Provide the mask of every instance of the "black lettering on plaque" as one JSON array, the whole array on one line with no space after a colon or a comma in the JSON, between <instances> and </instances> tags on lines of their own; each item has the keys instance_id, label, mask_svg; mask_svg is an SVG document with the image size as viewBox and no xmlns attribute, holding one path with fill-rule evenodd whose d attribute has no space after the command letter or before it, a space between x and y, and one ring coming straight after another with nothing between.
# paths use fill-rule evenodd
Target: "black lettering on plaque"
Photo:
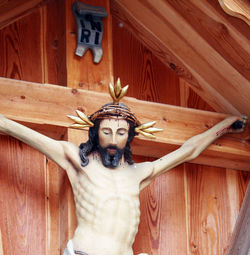
<instances>
[{"instance_id":1,"label":"black lettering on plaque","mask_svg":"<svg viewBox=\"0 0 250 255\"><path fill-rule=\"evenodd\" d=\"M89 43L89 38L91 34L91 32L87 29L82 29L81 38L81 42L84 43L84 39L86 43Z\"/></svg>"},{"instance_id":2,"label":"black lettering on plaque","mask_svg":"<svg viewBox=\"0 0 250 255\"><path fill-rule=\"evenodd\" d=\"M95 22L92 15L91 14L87 14L86 16L85 14L85 19L90 22L91 26L91 27L92 30L96 30L100 32L102 32L102 29L101 22Z\"/></svg>"},{"instance_id":3,"label":"black lettering on plaque","mask_svg":"<svg viewBox=\"0 0 250 255\"><path fill-rule=\"evenodd\" d=\"M96 32L95 37L95 44L98 45L99 43L99 34L100 36L99 32Z\"/></svg>"}]
</instances>

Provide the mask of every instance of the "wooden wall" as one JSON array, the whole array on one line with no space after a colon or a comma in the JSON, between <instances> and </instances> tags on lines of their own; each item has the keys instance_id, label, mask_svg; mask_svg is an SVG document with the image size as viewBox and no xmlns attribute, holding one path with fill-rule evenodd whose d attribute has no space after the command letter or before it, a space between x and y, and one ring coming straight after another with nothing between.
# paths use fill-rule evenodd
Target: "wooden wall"
<instances>
[{"instance_id":1,"label":"wooden wall","mask_svg":"<svg viewBox=\"0 0 250 255\"><path fill-rule=\"evenodd\" d=\"M191 254L218 255L226 254L234 224L242 202L249 179L249 174L241 171L190 164L183 164L158 178L147 188L141 193L141 221L138 234L134 246L134 253L144 252L153 255ZM128 31L124 25L117 20L113 19L114 76L119 76L124 84L130 84L129 95L139 99L199 109L213 111L213 109L208 105L194 92L187 87L186 83L175 75L174 71L164 65ZM153 159L135 157L138 161L149 160Z\"/></svg>"},{"instance_id":2,"label":"wooden wall","mask_svg":"<svg viewBox=\"0 0 250 255\"><path fill-rule=\"evenodd\" d=\"M9 255L49 254L60 255L60 243L66 234L58 231L65 225L63 212L64 196L58 197L66 192L63 186L67 179L63 172L52 162L48 160L41 154L23 143L7 136L0 136L0 249L0 254ZM66 81L65 43L64 6L60 0L52 0L49 4L5 28L0 31L0 76L5 77L35 82L65 85ZM56 139L65 139L66 130L62 128L43 125L29 125L33 128Z\"/></svg>"},{"instance_id":3,"label":"wooden wall","mask_svg":"<svg viewBox=\"0 0 250 255\"><path fill-rule=\"evenodd\" d=\"M231 234L249 179L249 173L226 169L207 167L190 164L183 164L155 180L141 195L141 222L138 235L134 245L135 254L145 252L151 255L182 254L197 254L216 255L225 254ZM7 136L0 136L0 255L29 255L34 254L59 255L63 251L66 241L70 236L75 223L70 202L72 198L68 180L63 171L42 155L26 145ZM68 81L76 76L69 78L67 74L66 59L66 38L74 33L69 29L65 35L65 8L64 1L56 0L51 0L48 5L5 28L0 31L0 76L36 82L57 84L66 86ZM117 20L113 20L113 66L115 78L120 76L123 84L130 83L129 95L144 100L209 110L213 110L186 86L185 82L179 79L172 70L166 67L157 59ZM43 125L30 125L35 129L57 139L67 139L67 131L62 128ZM83 82L88 74L82 74L74 82L73 87L80 88L84 85L90 86L88 82L92 81L88 76L87 84ZM136 161L153 160L135 156ZM94 88L106 83L105 79L99 84L94 84ZM72 1L67 1L69 9Z\"/></svg>"}]
</instances>

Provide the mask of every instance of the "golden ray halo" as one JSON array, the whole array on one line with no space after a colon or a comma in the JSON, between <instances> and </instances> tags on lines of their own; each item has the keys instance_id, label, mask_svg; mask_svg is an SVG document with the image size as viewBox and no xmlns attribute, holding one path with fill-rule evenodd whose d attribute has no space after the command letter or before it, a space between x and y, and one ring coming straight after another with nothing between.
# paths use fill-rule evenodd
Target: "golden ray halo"
<instances>
[{"instance_id":1,"label":"golden ray halo","mask_svg":"<svg viewBox=\"0 0 250 255\"><path fill-rule=\"evenodd\" d=\"M83 129L87 128L95 126L94 125L94 124L90 119L92 115L92 117L96 115L101 114L100 110L93 114L89 117L82 112L78 110L76 110L76 112L78 116L68 115L66 116L68 117L76 123L71 124L70 127L78 129ZM111 107L122 107L120 106L119 106L119 102L126 94L128 90L129 85L126 85L126 86L122 88L120 80L120 78L119 77L114 87L110 82L109 87L109 93L113 100L113 106L108 106ZM149 122L141 124L138 121L137 124L138 126L135 127L135 132L144 136L148 138L155 138L157 137L153 134L161 131L164 129L152 127L156 124L156 121L151 121ZM134 115L129 111L130 116ZM100 109L105 109L105 105L104 108L103 107ZM134 118L136 120L137 120L135 116ZM94 118L98 118L98 116Z\"/></svg>"}]
</instances>

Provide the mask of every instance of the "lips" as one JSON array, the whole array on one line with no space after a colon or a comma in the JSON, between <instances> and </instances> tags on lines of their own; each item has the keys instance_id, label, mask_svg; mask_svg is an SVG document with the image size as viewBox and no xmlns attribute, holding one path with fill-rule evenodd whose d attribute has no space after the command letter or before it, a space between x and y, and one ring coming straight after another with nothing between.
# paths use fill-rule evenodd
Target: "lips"
<instances>
[{"instance_id":1,"label":"lips","mask_svg":"<svg viewBox=\"0 0 250 255\"><path fill-rule=\"evenodd\" d=\"M107 148L107 152L112 155L116 154L117 150L118 149L111 148Z\"/></svg>"}]
</instances>

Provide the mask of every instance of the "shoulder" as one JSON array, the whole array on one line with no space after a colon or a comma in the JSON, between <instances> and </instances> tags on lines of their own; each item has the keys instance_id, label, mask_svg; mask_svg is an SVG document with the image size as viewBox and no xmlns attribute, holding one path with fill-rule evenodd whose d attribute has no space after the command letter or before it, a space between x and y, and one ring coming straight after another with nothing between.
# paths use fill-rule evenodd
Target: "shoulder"
<instances>
[{"instance_id":1,"label":"shoulder","mask_svg":"<svg viewBox=\"0 0 250 255\"><path fill-rule=\"evenodd\" d=\"M137 163L133 164L133 167L137 176L138 176L139 180L142 181L146 179L150 176L152 175L154 167L153 169L153 163L151 162L144 162L142 163Z\"/></svg>"},{"instance_id":2,"label":"shoulder","mask_svg":"<svg viewBox=\"0 0 250 255\"><path fill-rule=\"evenodd\" d=\"M70 142L62 141L60 141L61 144L64 150L65 158L66 158L68 163L68 167L65 169L70 177L74 176L80 171L83 169L81 165L81 160L79 154L79 147L74 144Z\"/></svg>"},{"instance_id":3,"label":"shoulder","mask_svg":"<svg viewBox=\"0 0 250 255\"><path fill-rule=\"evenodd\" d=\"M70 142L64 141L60 141L61 144L66 154L70 153L69 154L75 153L79 154L79 147L74 144Z\"/></svg>"}]
</instances>

